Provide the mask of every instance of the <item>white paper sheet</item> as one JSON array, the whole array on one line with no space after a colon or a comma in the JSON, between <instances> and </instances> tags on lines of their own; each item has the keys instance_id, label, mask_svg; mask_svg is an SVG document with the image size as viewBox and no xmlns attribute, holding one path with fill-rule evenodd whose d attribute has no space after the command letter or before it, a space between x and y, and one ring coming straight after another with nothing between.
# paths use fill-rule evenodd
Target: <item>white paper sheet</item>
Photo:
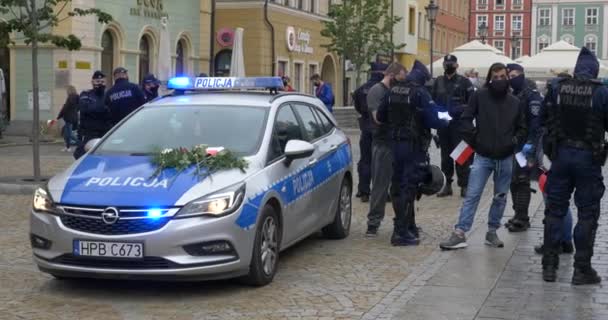
<instances>
[{"instance_id":1,"label":"white paper sheet","mask_svg":"<svg viewBox=\"0 0 608 320\"><path fill-rule=\"evenodd\" d=\"M452 118L449 114L448 112L438 112L438 118L444 120L451 121L452 119Z\"/></svg>"},{"instance_id":2,"label":"white paper sheet","mask_svg":"<svg viewBox=\"0 0 608 320\"><path fill-rule=\"evenodd\" d=\"M515 155L515 156L518 163L522 168L526 166L527 166L527 159L525 155L521 152L520 152Z\"/></svg>"}]
</instances>

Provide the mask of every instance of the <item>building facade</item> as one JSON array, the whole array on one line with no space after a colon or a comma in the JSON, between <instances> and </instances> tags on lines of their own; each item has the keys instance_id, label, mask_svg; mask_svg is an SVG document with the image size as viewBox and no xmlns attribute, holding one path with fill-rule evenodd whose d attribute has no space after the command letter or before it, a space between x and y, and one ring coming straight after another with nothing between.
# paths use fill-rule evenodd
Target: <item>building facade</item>
<instances>
[{"instance_id":1,"label":"building facade","mask_svg":"<svg viewBox=\"0 0 608 320\"><path fill-rule=\"evenodd\" d=\"M531 19L532 5L532 0L470 0L469 40L477 39L495 47L511 58L516 59L524 55L530 55L531 51L531 43L532 23ZM482 38L478 27L485 23L488 31L486 37Z\"/></svg>"},{"instance_id":2,"label":"building facade","mask_svg":"<svg viewBox=\"0 0 608 320\"><path fill-rule=\"evenodd\" d=\"M438 0L434 2L439 6L439 13L437 14L434 32L433 57L433 61L438 59L453 51L457 47L464 44L468 41L469 11L469 0Z\"/></svg>"},{"instance_id":3,"label":"building facade","mask_svg":"<svg viewBox=\"0 0 608 320\"><path fill-rule=\"evenodd\" d=\"M418 45L418 12L425 9L420 7L418 1L412 0L403 0L401 1L393 1L393 15L398 17L401 19L395 25L393 31L393 43L398 44L405 44L405 46L399 49L395 50L394 55L395 55L394 59L410 69L419 52Z\"/></svg>"},{"instance_id":4,"label":"building facade","mask_svg":"<svg viewBox=\"0 0 608 320\"><path fill-rule=\"evenodd\" d=\"M80 91L90 88L90 80L94 70L103 70L111 81L112 70L120 65L128 70L132 82L138 82L148 73L157 73L161 17L167 16L171 51L173 52L172 69L174 75L194 75L200 72L208 72L210 58L211 0L182 0L178 1L156 0L73 0L67 9L74 8L97 8L112 15L113 21L105 25L99 24L93 16L71 18L66 20L51 31L55 34L62 35L75 34L82 40L82 49L72 52L49 45L42 45L39 51L39 67L41 120L52 119L56 117L66 97L66 86L73 85ZM27 129L32 118L31 94L32 72L30 48L24 44L19 42L0 53L2 59L2 67L9 79L9 115L12 127L21 123Z\"/></svg>"},{"instance_id":5,"label":"building facade","mask_svg":"<svg viewBox=\"0 0 608 320\"><path fill-rule=\"evenodd\" d=\"M337 106L343 105L343 93L342 62L337 56L322 46L330 41L321 35L330 6L331 0L271 0L265 7L265 1L255 0L217 0L216 6L214 74L220 76L229 75L234 31L239 27L244 29L243 40L245 69L247 76L288 76L294 89L298 91L313 94L314 88L309 78L316 73L320 74L324 81L330 84L334 92Z\"/></svg>"},{"instance_id":6,"label":"building facade","mask_svg":"<svg viewBox=\"0 0 608 320\"><path fill-rule=\"evenodd\" d=\"M608 1L604 0L535 0L532 9L532 15L534 19L532 26L532 54L536 54L549 45L558 41L563 40L578 47L586 47L595 52L600 60L608 61L608 41L605 36L608 35Z\"/></svg>"}]
</instances>

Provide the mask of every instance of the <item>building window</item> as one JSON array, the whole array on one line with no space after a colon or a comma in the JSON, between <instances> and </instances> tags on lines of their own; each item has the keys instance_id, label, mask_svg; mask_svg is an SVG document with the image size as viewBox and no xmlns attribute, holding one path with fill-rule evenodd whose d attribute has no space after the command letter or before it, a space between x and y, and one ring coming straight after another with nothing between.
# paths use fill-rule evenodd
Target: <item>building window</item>
<instances>
[{"instance_id":1,"label":"building window","mask_svg":"<svg viewBox=\"0 0 608 320\"><path fill-rule=\"evenodd\" d=\"M299 91L303 91L302 80L302 64L300 63L294 63L294 72L293 85L294 90Z\"/></svg>"},{"instance_id":2,"label":"building window","mask_svg":"<svg viewBox=\"0 0 608 320\"><path fill-rule=\"evenodd\" d=\"M594 35L590 35L585 37L585 47L591 51L595 53L596 53L597 47L597 37Z\"/></svg>"},{"instance_id":3,"label":"building window","mask_svg":"<svg viewBox=\"0 0 608 320\"><path fill-rule=\"evenodd\" d=\"M521 7L522 5L522 0L513 0L512 3L513 6L516 7Z\"/></svg>"},{"instance_id":4,"label":"building window","mask_svg":"<svg viewBox=\"0 0 608 320\"><path fill-rule=\"evenodd\" d=\"M287 61L279 61L278 64L278 76L288 76L287 63Z\"/></svg>"},{"instance_id":5,"label":"building window","mask_svg":"<svg viewBox=\"0 0 608 320\"><path fill-rule=\"evenodd\" d=\"M522 29L523 20L523 16L519 15L515 15L513 16L512 17L512 30L517 31L521 31Z\"/></svg>"},{"instance_id":6,"label":"building window","mask_svg":"<svg viewBox=\"0 0 608 320\"><path fill-rule=\"evenodd\" d=\"M150 41L148 36L144 36L140 39L139 48L140 53L139 56L139 83L142 83L145 76L150 73L151 67L150 63L151 59Z\"/></svg>"},{"instance_id":7,"label":"building window","mask_svg":"<svg viewBox=\"0 0 608 320\"><path fill-rule=\"evenodd\" d=\"M562 25L567 26L573 26L575 21L574 15L575 11L575 9L571 8L567 8L562 10Z\"/></svg>"},{"instance_id":8,"label":"building window","mask_svg":"<svg viewBox=\"0 0 608 320\"><path fill-rule=\"evenodd\" d=\"M478 0L477 3L478 7L486 7L487 5L487 0Z\"/></svg>"},{"instance_id":9,"label":"building window","mask_svg":"<svg viewBox=\"0 0 608 320\"><path fill-rule=\"evenodd\" d=\"M494 47L504 53L504 40L494 40Z\"/></svg>"},{"instance_id":10,"label":"building window","mask_svg":"<svg viewBox=\"0 0 608 320\"><path fill-rule=\"evenodd\" d=\"M587 8L586 11L586 24L589 25L597 25L598 23L598 8Z\"/></svg>"},{"instance_id":11,"label":"building window","mask_svg":"<svg viewBox=\"0 0 608 320\"><path fill-rule=\"evenodd\" d=\"M215 76L221 77L225 77L229 76L230 72L231 63L232 55L232 50L228 49L220 51L216 56L215 59L215 66L214 70L215 72Z\"/></svg>"},{"instance_id":12,"label":"building window","mask_svg":"<svg viewBox=\"0 0 608 320\"><path fill-rule=\"evenodd\" d=\"M309 9L310 12L313 13L317 13L317 8L316 1L318 0L310 0Z\"/></svg>"},{"instance_id":13,"label":"building window","mask_svg":"<svg viewBox=\"0 0 608 320\"><path fill-rule=\"evenodd\" d=\"M497 8L502 7L504 8L505 2L505 0L496 0L496 6Z\"/></svg>"},{"instance_id":14,"label":"building window","mask_svg":"<svg viewBox=\"0 0 608 320\"><path fill-rule=\"evenodd\" d=\"M101 69L104 74L108 77L111 77L114 67L114 39L110 31L105 31L102 36L101 43L102 50L101 59ZM108 80L113 80L110 78L108 78Z\"/></svg>"},{"instance_id":15,"label":"building window","mask_svg":"<svg viewBox=\"0 0 608 320\"><path fill-rule=\"evenodd\" d=\"M551 8L541 8L540 10L539 8L538 21L539 26L550 26L551 24Z\"/></svg>"},{"instance_id":16,"label":"building window","mask_svg":"<svg viewBox=\"0 0 608 320\"><path fill-rule=\"evenodd\" d=\"M545 48L549 46L549 38L545 36L541 36L541 37L537 39L539 40L537 41L538 45L538 52L540 52Z\"/></svg>"},{"instance_id":17,"label":"building window","mask_svg":"<svg viewBox=\"0 0 608 320\"><path fill-rule=\"evenodd\" d=\"M484 15L483 16L479 15L477 17L477 32L476 32L479 37L479 28L482 24L486 24L484 25L488 26L488 16Z\"/></svg>"},{"instance_id":18,"label":"building window","mask_svg":"<svg viewBox=\"0 0 608 320\"><path fill-rule=\"evenodd\" d=\"M494 25L495 31L504 31L505 27L505 16L503 15L496 15L495 18L495 27Z\"/></svg>"},{"instance_id":19,"label":"building window","mask_svg":"<svg viewBox=\"0 0 608 320\"><path fill-rule=\"evenodd\" d=\"M310 63L309 68L307 79L310 79L311 76L317 73L317 65L311 64ZM314 95L315 93L314 85L312 81L310 81L309 84L309 92L307 93Z\"/></svg>"},{"instance_id":20,"label":"building window","mask_svg":"<svg viewBox=\"0 0 608 320\"><path fill-rule=\"evenodd\" d=\"M184 59L184 42L183 40L179 40L177 44L176 53L176 64L175 75L178 76L183 76L185 75L184 70L185 72Z\"/></svg>"},{"instance_id":21,"label":"building window","mask_svg":"<svg viewBox=\"0 0 608 320\"><path fill-rule=\"evenodd\" d=\"M562 35L562 40L572 45L573 45L574 41L574 37L571 35L564 35L563 37Z\"/></svg>"},{"instance_id":22,"label":"building window","mask_svg":"<svg viewBox=\"0 0 608 320\"><path fill-rule=\"evenodd\" d=\"M410 35L415 35L416 33L416 8L412 7L410 7L409 10L409 30L408 30Z\"/></svg>"},{"instance_id":23,"label":"building window","mask_svg":"<svg viewBox=\"0 0 608 320\"><path fill-rule=\"evenodd\" d=\"M304 0L296 0L297 4L297 7L299 10L303 10L304 8Z\"/></svg>"}]
</instances>

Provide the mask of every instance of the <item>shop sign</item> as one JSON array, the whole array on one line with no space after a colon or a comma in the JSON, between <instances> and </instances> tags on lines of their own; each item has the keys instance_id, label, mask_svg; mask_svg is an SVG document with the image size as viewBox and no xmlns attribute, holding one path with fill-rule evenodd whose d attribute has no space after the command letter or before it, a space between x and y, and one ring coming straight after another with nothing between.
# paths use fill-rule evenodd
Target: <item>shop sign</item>
<instances>
[{"instance_id":1,"label":"shop sign","mask_svg":"<svg viewBox=\"0 0 608 320\"><path fill-rule=\"evenodd\" d=\"M136 0L137 4L137 7L130 8L130 15L135 16L140 16L157 19L159 20L163 17L168 17L168 13L164 12L164 7L163 0Z\"/></svg>"},{"instance_id":2,"label":"shop sign","mask_svg":"<svg viewBox=\"0 0 608 320\"><path fill-rule=\"evenodd\" d=\"M91 70L91 63L87 61L76 61L75 66L76 69L83 70Z\"/></svg>"},{"instance_id":3,"label":"shop sign","mask_svg":"<svg viewBox=\"0 0 608 320\"><path fill-rule=\"evenodd\" d=\"M286 33L287 47L289 51L300 53L310 54L314 54L314 49L310 46L311 36L309 32L301 30L296 31L295 28L291 26L287 28Z\"/></svg>"},{"instance_id":4,"label":"shop sign","mask_svg":"<svg viewBox=\"0 0 608 320\"><path fill-rule=\"evenodd\" d=\"M57 67L59 69L66 69L68 68L68 64L67 60L60 60L59 62L58 60Z\"/></svg>"}]
</instances>

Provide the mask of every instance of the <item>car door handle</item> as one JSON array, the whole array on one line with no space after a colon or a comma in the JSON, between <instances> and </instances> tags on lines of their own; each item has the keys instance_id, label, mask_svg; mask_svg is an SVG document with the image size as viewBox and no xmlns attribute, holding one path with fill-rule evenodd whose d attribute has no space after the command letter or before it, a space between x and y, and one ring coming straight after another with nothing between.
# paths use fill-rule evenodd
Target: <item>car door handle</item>
<instances>
[{"instance_id":1,"label":"car door handle","mask_svg":"<svg viewBox=\"0 0 608 320\"><path fill-rule=\"evenodd\" d=\"M338 145L331 145L330 147L330 151L332 151L332 152L338 149Z\"/></svg>"},{"instance_id":2,"label":"car door handle","mask_svg":"<svg viewBox=\"0 0 608 320\"><path fill-rule=\"evenodd\" d=\"M309 165L313 165L317 163L318 161L318 159L316 158L311 159L309 161Z\"/></svg>"}]
</instances>

